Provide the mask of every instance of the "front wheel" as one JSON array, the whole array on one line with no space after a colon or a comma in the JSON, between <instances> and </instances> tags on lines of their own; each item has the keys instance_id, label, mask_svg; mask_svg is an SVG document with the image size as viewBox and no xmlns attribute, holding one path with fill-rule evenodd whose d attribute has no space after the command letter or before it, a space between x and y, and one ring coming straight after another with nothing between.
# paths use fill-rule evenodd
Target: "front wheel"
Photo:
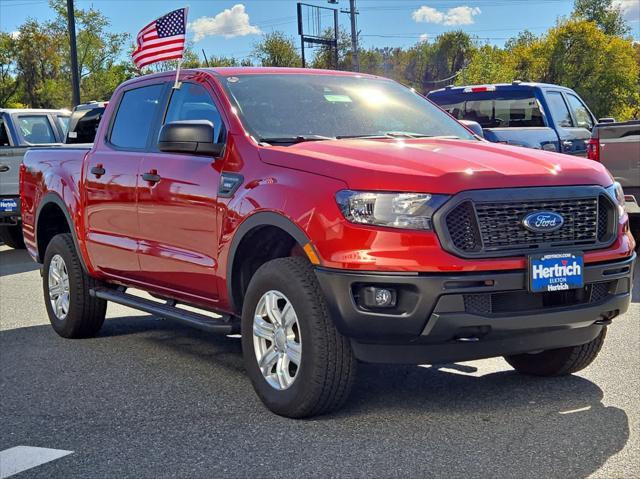
<instances>
[{"instance_id":1,"label":"front wheel","mask_svg":"<svg viewBox=\"0 0 640 479\"><path fill-rule=\"evenodd\" d=\"M107 302L101 299L93 297L89 294L90 289L97 285L97 281L88 275L83 269L71 235L67 233L55 236L48 245L44 256L43 277L44 298L48 315L53 328L61 336L67 338L78 338L94 336L100 329L105 319Z\"/></svg>"},{"instance_id":2,"label":"front wheel","mask_svg":"<svg viewBox=\"0 0 640 479\"><path fill-rule=\"evenodd\" d=\"M601 333L593 340L585 344L576 346L543 351L539 353L531 354L521 354L505 356L505 360L515 369L521 373L538 376L559 376L571 374L579 371L590 365L595 359L600 351L606 336L606 327L603 327Z\"/></svg>"},{"instance_id":3,"label":"front wheel","mask_svg":"<svg viewBox=\"0 0 640 479\"><path fill-rule=\"evenodd\" d=\"M245 367L256 392L266 406L274 413L291 418L309 417L329 412L340 408L348 397L355 373L356 361L352 353L349 341L338 332L329 316L325 301L312 268L305 258L293 257L272 260L260 267L251 280L244 301L242 317L242 342Z\"/></svg>"}]
</instances>

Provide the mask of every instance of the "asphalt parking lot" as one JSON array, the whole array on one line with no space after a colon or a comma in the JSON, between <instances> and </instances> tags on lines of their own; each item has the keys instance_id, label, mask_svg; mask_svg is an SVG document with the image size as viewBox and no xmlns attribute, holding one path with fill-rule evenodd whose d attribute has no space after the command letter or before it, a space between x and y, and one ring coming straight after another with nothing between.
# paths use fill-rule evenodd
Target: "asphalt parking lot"
<instances>
[{"instance_id":1,"label":"asphalt parking lot","mask_svg":"<svg viewBox=\"0 0 640 479\"><path fill-rule=\"evenodd\" d=\"M43 303L39 272L26 253L0 246L0 452L20 445L57 449L73 453L22 472L18 478L185 477L308 477L586 478L640 478L640 282L636 273L635 298L629 313L615 320L598 360L588 369L570 378L532 379L516 375L501 358L435 367L362 365L350 401L340 413L311 420L293 421L270 414L260 403L243 371L239 339L209 335L110 304L106 323L96 339L66 340L57 336L49 326Z\"/></svg>"}]
</instances>

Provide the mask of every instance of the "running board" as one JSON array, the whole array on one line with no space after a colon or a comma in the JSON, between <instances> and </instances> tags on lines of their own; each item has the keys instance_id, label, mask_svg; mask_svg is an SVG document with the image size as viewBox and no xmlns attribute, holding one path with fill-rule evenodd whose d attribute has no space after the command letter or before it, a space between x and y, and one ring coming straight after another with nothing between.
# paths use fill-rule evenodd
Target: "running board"
<instances>
[{"instance_id":1,"label":"running board","mask_svg":"<svg viewBox=\"0 0 640 479\"><path fill-rule=\"evenodd\" d=\"M232 334L239 332L239 324L232 322L230 315L224 315L219 319L178 308L170 301L165 304L128 294L121 290L105 288L96 288L90 290L90 295L98 298L116 303L149 313L164 318L174 320L188 326L208 332L223 334Z\"/></svg>"}]
</instances>

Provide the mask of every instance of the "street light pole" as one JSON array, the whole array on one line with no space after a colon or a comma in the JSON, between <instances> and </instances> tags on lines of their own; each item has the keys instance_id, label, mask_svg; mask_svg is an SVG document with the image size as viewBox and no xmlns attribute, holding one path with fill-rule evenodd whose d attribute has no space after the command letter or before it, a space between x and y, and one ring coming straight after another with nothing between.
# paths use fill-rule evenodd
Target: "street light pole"
<instances>
[{"instance_id":1,"label":"street light pole","mask_svg":"<svg viewBox=\"0 0 640 479\"><path fill-rule=\"evenodd\" d=\"M74 0L67 0L67 6L68 28L70 44L70 50L72 77L72 100L74 108L80 103L80 93L79 76L77 56L76 35L75 23Z\"/></svg>"},{"instance_id":2,"label":"street light pole","mask_svg":"<svg viewBox=\"0 0 640 479\"><path fill-rule=\"evenodd\" d=\"M350 0L350 9L349 9L351 29L352 56L352 69L356 72L360 70L359 64L358 41L357 37L356 14L357 14L356 9L355 0Z\"/></svg>"}]
</instances>

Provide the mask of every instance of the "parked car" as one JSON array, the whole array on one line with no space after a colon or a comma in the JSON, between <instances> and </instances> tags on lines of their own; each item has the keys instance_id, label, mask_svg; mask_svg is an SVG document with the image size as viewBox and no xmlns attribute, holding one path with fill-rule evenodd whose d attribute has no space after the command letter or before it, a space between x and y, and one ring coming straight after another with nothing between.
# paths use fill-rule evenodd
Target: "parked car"
<instances>
[{"instance_id":1,"label":"parked car","mask_svg":"<svg viewBox=\"0 0 640 479\"><path fill-rule=\"evenodd\" d=\"M596 124L592 131L592 135L588 145L588 157L593 160L601 162L622 186L625 194L626 209L631 219L631 224L636 233L636 239L640 238L640 119L626 122L616 123L609 122Z\"/></svg>"},{"instance_id":2,"label":"parked car","mask_svg":"<svg viewBox=\"0 0 640 479\"><path fill-rule=\"evenodd\" d=\"M69 123L69 127L67 133L65 143L72 144L93 143L98 126L108 102L103 102L94 101L76 106L72 112Z\"/></svg>"},{"instance_id":3,"label":"parked car","mask_svg":"<svg viewBox=\"0 0 640 479\"><path fill-rule=\"evenodd\" d=\"M538 83L527 83L516 81L510 84L501 84L448 87L430 92L427 97L459 120L475 121L483 127L484 137L489 141L576 155L586 156L586 144L591 136L591 130L596 122L594 117L582 99L571 89L557 85Z\"/></svg>"},{"instance_id":4,"label":"parked car","mask_svg":"<svg viewBox=\"0 0 640 479\"><path fill-rule=\"evenodd\" d=\"M21 226L18 176L19 168L26 150L31 147L47 146L63 142L70 113L66 110L18 109L8 109L0 108L0 240L12 248L24 248Z\"/></svg>"},{"instance_id":5,"label":"parked car","mask_svg":"<svg viewBox=\"0 0 640 479\"><path fill-rule=\"evenodd\" d=\"M219 68L181 71L179 88L173 88L175 72L138 77L118 87L105 111L93 145L71 149L32 150L27 153L21 173L22 210L27 251L42 265L45 306L54 330L64 338L95 336L103 324L108 300L206 330L227 334L241 332L245 368L258 395L271 411L289 417L313 416L337 409L348 397L358 360L377 363L439 363L502 356L520 373L556 377L581 370L596 359L609 324L628 309L635 252L619 187L602 165L559 154L485 142L414 91L385 78L351 73L304 69L252 68ZM151 292L153 300L127 293L127 287Z\"/></svg>"}]
</instances>

